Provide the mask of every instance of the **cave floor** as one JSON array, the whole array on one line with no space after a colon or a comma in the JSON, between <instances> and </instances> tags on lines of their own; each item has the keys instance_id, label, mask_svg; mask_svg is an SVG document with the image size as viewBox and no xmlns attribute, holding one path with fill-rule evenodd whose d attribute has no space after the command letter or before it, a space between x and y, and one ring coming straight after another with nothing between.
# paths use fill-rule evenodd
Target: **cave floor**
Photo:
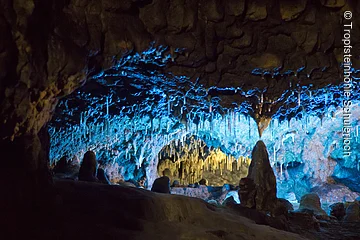
<instances>
[{"instance_id":1,"label":"cave floor","mask_svg":"<svg viewBox=\"0 0 360 240\"><path fill-rule=\"evenodd\" d=\"M18 221L20 225L7 231L7 236L1 239L112 239L157 240L210 240L224 239L228 240L275 239L293 240L300 239L360 239L360 223L354 223L343 224L327 221L322 221L320 231L305 229L298 226L291 226L292 231L299 233L300 235L286 231L279 230L269 226L257 224L239 210L233 210L229 208L213 206L200 199L177 195L163 194L154 193L143 189L63 180L57 180L55 186L57 195L55 206L45 211L36 210Z\"/></svg>"}]
</instances>

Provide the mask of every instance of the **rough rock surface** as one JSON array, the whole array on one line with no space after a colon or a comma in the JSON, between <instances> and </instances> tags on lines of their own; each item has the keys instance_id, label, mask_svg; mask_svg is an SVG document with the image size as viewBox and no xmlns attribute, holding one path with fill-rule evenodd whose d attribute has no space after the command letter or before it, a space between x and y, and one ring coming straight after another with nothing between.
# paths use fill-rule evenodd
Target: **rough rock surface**
<instances>
[{"instance_id":1,"label":"rough rock surface","mask_svg":"<svg viewBox=\"0 0 360 240\"><path fill-rule=\"evenodd\" d=\"M55 166L53 169L54 176L55 178L64 179L71 179L75 180L78 178L79 168L80 170L80 165L77 161L73 160L67 160L66 156L65 158L64 156Z\"/></svg>"},{"instance_id":2,"label":"rough rock surface","mask_svg":"<svg viewBox=\"0 0 360 240\"><path fill-rule=\"evenodd\" d=\"M265 145L262 141L258 141L255 146L252 152L252 160L249 169L248 178L252 179L254 182L256 190L255 202L257 210L271 211L276 204L277 200L276 195L277 192L276 187L276 179L272 168L270 164L269 159L268 153Z\"/></svg>"},{"instance_id":3,"label":"rough rock surface","mask_svg":"<svg viewBox=\"0 0 360 240\"><path fill-rule=\"evenodd\" d=\"M346 215L344 217L344 221L351 222L353 222L360 221L360 208L358 203L356 202L352 203L346 208Z\"/></svg>"},{"instance_id":4,"label":"rough rock surface","mask_svg":"<svg viewBox=\"0 0 360 240\"><path fill-rule=\"evenodd\" d=\"M55 184L59 193L59 202L56 210L41 222L45 224L41 229L34 228L27 232L28 236L36 236L40 239L50 239L61 234L62 238L87 239L111 238L116 239L155 239L159 240L172 239L205 239L209 240L224 239L242 239L246 240L265 239L304 239L296 234L282 231L267 226L257 225L252 221L231 211L208 204L203 200L176 195L162 194L157 194L141 189L113 186L83 182L62 181ZM20 234L22 232L14 232Z\"/></svg>"},{"instance_id":5,"label":"rough rock surface","mask_svg":"<svg viewBox=\"0 0 360 240\"><path fill-rule=\"evenodd\" d=\"M341 23L338 15L342 10L350 8L349 1L321 1L322 7L309 1L306 9L284 16L300 15L295 19L283 24L278 6L260 0L245 4L246 1L239 1L239 5L233 2L225 4L221 1L175 1L171 3L163 0L145 1L118 1L114 3L107 0L62 1L48 0L28 1L2 0L0 6L0 148L2 154L1 175L0 179L1 191L7 193L4 201L17 207L17 203L31 205L35 202L46 202L44 195L49 190L51 179L47 166L48 146L49 140L39 131L51 117L58 99L70 93L83 84L91 76L114 66L115 62L125 55L132 52L140 52L148 47L151 40L175 48L186 48L185 53L176 57L176 63L166 69L176 74L183 74L185 70L194 80L208 70L199 82L208 87L214 85L223 87L240 86L250 89L267 87L268 96L280 97L287 85L277 80L268 85L267 81L261 81L261 76L252 74L254 67L263 68L272 72L274 67L281 67L281 73L306 66L302 74L298 75L304 85L312 83L316 80L316 87L338 82L338 77L341 72L339 65L341 57L341 41L334 41L341 38ZM292 37L279 36L291 44L284 44L284 51L276 45L278 34ZM359 55L360 41L354 41L353 55ZM289 53L289 48L295 48L300 50L296 55ZM360 31L354 31L353 39L358 39ZM234 81L229 76L241 77L241 81ZM275 105L268 114L278 109L281 105ZM358 67L358 60L354 59L353 67ZM275 37L270 44L268 42L269 37ZM324 27L324 19L328 23L329 27ZM360 11L357 2L356 13ZM242 101L246 97L241 97L237 100ZM306 78L307 74L311 74L311 78ZM269 75L265 79L272 81ZM17 177L12 176L16 171Z\"/></svg>"},{"instance_id":6,"label":"rough rock surface","mask_svg":"<svg viewBox=\"0 0 360 240\"><path fill-rule=\"evenodd\" d=\"M274 208L274 210L272 210L273 215L276 216L280 216L282 215L287 216L289 212L294 210L293 206L288 200L279 198L278 200L277 198L277 202Z\"/></svg>"},{"instance_id":7,"label":"rough rock surface","mask_svg":"<svg viewBox=\"0 0 360 240\"><path fill-rule=\"evenodd\" d=\"M344 204L342 203L337 203L333 204L329 206L330 208L330 215L335 217L339 220L342 220L346 213L345 210Z\"/></svg>"},{"instance_id":8,"label":"rough rock surface","mask_svg":"<svg viewBox=\"0 0 360 240\"><path fill-rule=\"evenodd\" d=\"M206 186L200 186L196 188L184 187L172 187L171 189L171 193L173 194L182 195L190 197L194 197L206 200L210 199L211 195L211 194Z\"/></svg>"},{"instance_id":9,"label":"rough rock surface","mask_svg":"<svg viewBox=\"0 0 360 240\"><path fill-rule=\"evenodd\" d=\"M170 181L169 177L165 176L158 178L154 181L154 182L152 186L151 191L161 193L170 193Z\"/></svg>"},{"instance_id":10,"label":"rough rock surface","mask_svg":"<svg viewBox=\"0 0 360 240\"><path fill-rule=\"evenodd\" d=\"M240 202L242 206L249 208L255 208L256 206L255 198L256 196L256 187L254 183L253 179L249 178L242 178L239 183L239 188L238 193Z\"/></svg>"},{"instance_id":11,"label":"rough rock surface","mask_svg":"<svg viewBox=\"0 0 360 240\"><path fill-rule=\"evenodd\" d=\"M325 216L327 215L325 211L321 208L321 204L320 199L318 195L313 193L311 193L303 196L300 201L299 211L305 212L308 211L314 212L312 213L316 215L321 215Z\"/></svg>"},{"instance_id":12,"label":"rough rock surface","mask_svg":"<svg viewBox=\"0 0 360 240\"><path fill-rule=\"evenodd\" d=\"M94 152L93 151L90 151L86 152L82 161L79 172L79 176L78 177L80 181L86 181L93 182L97 182L98 180L96 176L97 166L96 156Z\"/></svg>"}]
</instances>

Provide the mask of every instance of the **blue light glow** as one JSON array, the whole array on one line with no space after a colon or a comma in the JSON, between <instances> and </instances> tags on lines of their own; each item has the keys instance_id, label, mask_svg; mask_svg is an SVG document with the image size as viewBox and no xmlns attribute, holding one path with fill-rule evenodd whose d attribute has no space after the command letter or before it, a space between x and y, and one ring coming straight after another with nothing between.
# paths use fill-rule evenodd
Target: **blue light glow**
<instances>
[{"instance_id":1,"label":"blue light glow","mask_svg":"<svg viewBox=\"0 0 360 240\"><path fill-rule=\"evenodd\" d=\"M311 85L287 89L276 99L263 100L260 89L245 90L239 87L216 88L212 87L208 89L184 76L175 76L160 70L171 58L166 47L151 48L143 53L123 58L112 71L96 75L90 83L96 86L94 91L78 91L60 102L49 130L51 137L51 148L50 159L54 162L64 156L73 157L80 161L84 153L89 150L95 150L98 159L105 161L116 170L116 174L125 180L138 179L146 174L150 185L157 176L158 152L176 138L184 142L187 136L195 135L202 139L208 146L219 148L225 153L234 157L245 156L250 157L251 151L259 137L256 123L250 116L254 110L253 98L258 99L256 106L260 109L260 100L265 113L267 108L274 108L270 124L261 137L267 146L271 162L278 181L278 197L285 197L294 193L297 198L332 179L345 184L353 191L360 192L359 180L360 157L359 153L358 134L360 111L359 102L353 101L352 136L353 155L345 160L341 154L342 146L342 115L340 107L342 102L342 86L326 86L320 89L313 89ZM226 93L243 97L244 101L232 103L232 108L224 108L222 95ZM333 201L327 192L320 196L328 202ZM354 96L358 96L358 83L354 81ZM357 195L349 190L347 198L352 198ZM262 74L261 69L254 69L254 74ZM301 72L303 67L296 71Z\"/></svg>"}]
</instances>

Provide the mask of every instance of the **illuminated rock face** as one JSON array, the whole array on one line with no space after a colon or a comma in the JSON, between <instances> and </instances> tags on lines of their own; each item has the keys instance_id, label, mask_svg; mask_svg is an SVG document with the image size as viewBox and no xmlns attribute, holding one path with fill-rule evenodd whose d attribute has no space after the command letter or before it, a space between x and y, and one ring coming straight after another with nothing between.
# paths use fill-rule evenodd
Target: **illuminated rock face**
<instances>
[{"instance_id":1,"label":"illuminated rock face","mask_svg":"<svg viewBox=\"0 0 360 240\"><path fill-rule=\"evenodd\" d=\"M276 197L277 192L276 187L276 179L272 168L270 164L268 153L265 145L263 141L258 141L255 146L252 152L252 160L249 168L249 172L247 177L253 180L255 185L256 192L255 201L256 209L261 210L272 210L276 203L277 198Z\"/></svg>"},{"instance_id":2,"label":"illuminated rock face","mask_svg":"<svg viewBox=\"0 0 360 240\"><path fill-rule=\"evenodd\" d=\"M181 185L185 185L196 183L200 181L203 177L208 180L208 185L215 186L222 186L225 184L230 184L237 185L239 179L247 175L247 171L250 163L250 158L241 156L237 160L234 156L226 154L219 149L221 148L209 148L204 140L202 140L197 137L191 136L183 141L175 140L171 142L162 149L159 154L159 164L157 168L158 175L161 175L162 171L167 168L171 170L171 179L179 181Z\"/></svg>"}]
</instances>

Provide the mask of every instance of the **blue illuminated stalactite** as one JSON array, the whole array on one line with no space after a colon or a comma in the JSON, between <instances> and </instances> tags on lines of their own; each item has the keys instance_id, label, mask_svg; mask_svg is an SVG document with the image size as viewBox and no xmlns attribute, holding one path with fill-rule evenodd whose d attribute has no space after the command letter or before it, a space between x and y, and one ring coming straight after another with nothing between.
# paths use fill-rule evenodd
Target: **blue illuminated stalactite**
<instances>
[{"instance_id":1,"label":"blue illuminated stalactite","mask_svg":"<svg viewBox=\"0 0 360 240\"><path fill-rule=\"evenodd\" d=\"M249 100L233 104L233 108L222 108L221 92L232 93L248 99L256 96L259 100L259 112L263 111L263 104L269 104L270 111L277 103L282 105L272 113L272 120L268 128L263 132L262 139L267 146L271 162L279 181L279 195L284 197L288 185L293 179L287 180L283 173L294 174L287 170L287 165L296 162L312 170L311 160L315 162L319 159L302 160L305 143L317 143L311 139L315 136L323 138L335 138L330 142L336 141L341 142L340 138L334 137L334 132L341 130L341 114L336 106L341 106L342 98L342 86L327 86L321 89L314 89L311 85L294 88L293 83L289 81L290 88L277 98L265 100L263 89L244 90L239 87L218 88L214 87L207 89L203 86L192 82L186 76L175 76L152 69L143 69L137 64L142 63L164 67L171 56L163 53L167 48L150 48L147 52L122 59L112 73L105 72L96 76L91 80L110 88L109 93L97 95L80 91L61 101L56 115L50 126L51 144L50 160L56 161L65 155L81 159L86 150L95 150L98 158L112 164L117 164L123 168L119 174L123 174L125 179L137 178L131 169L146 168L146 173L156 176L156 166L159 151L170 142L175 139L185 140L188 136L197 135L210 147L220 148L224 152L237 158L241 156L250 156L252 148L259 138L256 123L250 116L252 104ZM354 101L353 144L358 146L358 123L354 120L359 119L359 102ZM354 147L353 171L359 171L359 147ZM130 83L125 95L117 95L117 90L123 88L125 80ZM305 68L301 68L294 72L288 71L281 76L298 75ZM301 157L291 160L284 158L287 151ZM254 69L253 74L258 75L268 74L265 70ZM106 82L106 76L120 79L110 84ZM319 182L315 180L307 186L308 190ZM334 155L341 147L339 143L331 154ZM281 75L278 69L273 69L272 75ZM333 170L341 178L341 168ZM307 173L302 172L301 176L311 180ZM219 96L212 96L208 92L216 92ZM333 111L337 117L327 116ZM83 102L82 106L76 107L78 102ZM246 150L241 149L237 146L245 146ZM319 178L323 180L324 176L319 173ZM324 158L330 157L319 154ZM334 173L328 171L329 176ZM334 98L337 93L340 97ZM359 93L356 89L354 95ZM322 121L318 116L323 116Z\"/></svg>"}]
</instances>

